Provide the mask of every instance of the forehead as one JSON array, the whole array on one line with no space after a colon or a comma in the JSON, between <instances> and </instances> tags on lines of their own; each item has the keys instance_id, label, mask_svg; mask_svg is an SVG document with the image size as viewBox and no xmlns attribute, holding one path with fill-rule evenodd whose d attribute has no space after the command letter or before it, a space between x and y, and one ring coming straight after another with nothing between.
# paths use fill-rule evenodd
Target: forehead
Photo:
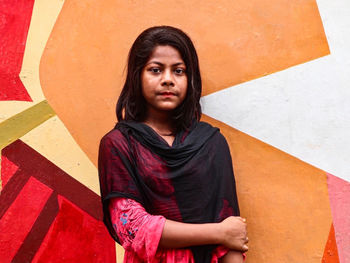
<instances>
[{"instance_id":1,"label":"forehead","mask_svg":"<svg viewBox=\"0 0 350 263\"><path fill-rule=\"evenodd\" d=\"M152 52L150 58L149 57L149 62L153 61L154 60L169 60L176 61L176 63L181 62L183 63L183 60L179 51L175 48L171 46L167 45L165 46L156 46Z\"/></svg>"}]
</instances>

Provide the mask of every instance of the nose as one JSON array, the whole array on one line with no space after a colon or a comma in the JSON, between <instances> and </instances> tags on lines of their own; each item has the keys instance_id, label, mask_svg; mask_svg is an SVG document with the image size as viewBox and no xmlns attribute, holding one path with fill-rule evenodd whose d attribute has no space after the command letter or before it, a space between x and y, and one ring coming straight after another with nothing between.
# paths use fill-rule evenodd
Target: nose
<instances>
[{"instance_id":1,"label":"nose","mask_svg":"<svg viewBox=\"0 0 350 263\"><path fill-rule=\"evenodd\" d=\"M174 81L171 70L167 70L169 69L165 70L164 69L163 73L162 86L174 86Z\"/></svg>"}]
</instances>

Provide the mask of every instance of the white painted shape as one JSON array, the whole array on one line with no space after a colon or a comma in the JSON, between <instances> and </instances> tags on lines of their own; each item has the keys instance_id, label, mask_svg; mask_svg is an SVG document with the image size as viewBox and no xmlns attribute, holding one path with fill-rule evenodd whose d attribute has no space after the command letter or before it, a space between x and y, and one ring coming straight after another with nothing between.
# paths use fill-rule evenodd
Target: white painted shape
<instances>
[{"instance_id":1,"label":"white painted shape","mask_svg":"<svg viewBox=\"0 0 350 263\"><path fill-rule=\"evenodd\" d=\"M306 162L350 182L350 63L350 2L345 0L339 1L328 1L322 0L318 3L331 51L331 55L290 68L283 71L235 86L209 95L202 98L203 112L208 115L290 154Z\"/></svg>"}]
</instances>

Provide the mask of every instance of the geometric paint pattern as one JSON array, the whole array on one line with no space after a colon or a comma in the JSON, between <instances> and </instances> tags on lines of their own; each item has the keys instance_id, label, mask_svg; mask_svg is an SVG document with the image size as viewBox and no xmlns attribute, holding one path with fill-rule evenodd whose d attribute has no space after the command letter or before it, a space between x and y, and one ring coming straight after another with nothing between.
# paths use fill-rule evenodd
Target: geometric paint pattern
<instances>
[{"instance_id":1,"label":"geometric paint pattern","mask_svg":"<svg viewBox=\"0 0 350 263\"><path fill-rule=\"evenodd\" d=\"M102 218L102 210L99 196L74 179L22 142L18 140L2 150L2 155L18 167L17 171L11 177L2 190L0 197L0 224L1 228L0 237L1 247L9 249L1 249L0 254L1 262L52 262L77 262L78 258L87 259L83 262L116 262L114 242L103 225ZM23 218L20 224L16 223L18 218Z\"/></svg>"},{"instance_id":2,"label":"geometric paint pattern","mask_svg":"<svg viewBox=\"0 0 350 263\"><path fill-rule=\"evenodd\" d=\"M303 162L298 159L210 117L204 115L202 119L219 128L227 140L229 145L233 162L241 213L247 219L250 250L247 254L247 262L280 262L287 263L291 262L320 263L324 253L332 221L332 217L327 186L327 176L325 172ZM303 251L303 253L296 253L292 251ZM270 247L275 247L271 253Z\"/></svg>"},{"instance_id":3,"label":"geometric paint pattern","mask_svg":"<svg viewBox=\"0 0 350 263\"><path fill-rule=\"evenodd\" d=\"M58 195L59 211L55 219L45 237L32 262L50 262L54 263L67 262L115 262L114 241L110 240L102 221L97 220L93 217L89 215L62 196Z\"/></svg>"},{"instance_id":4,"label":"geometric paint pattern","mask_svg":"<svg viewBox=\"0 0 350 263\"><path fill-rule=\"evenodd\" d=\"M31 130L38 126L45 121L55 115L55 113L48 103L44 100L45 101L40 102L13 116L0 123L0 149L6 146L27 133Z\"/></svg>"},{"instance_id":5,"label":"geometric paint pattern","mask_svg":"<svg viewBox=\"0 0 350 263\"><path fill-rule=\"evenodd\" d=\"M30 231L32 229L37 217L39 216L53 191L36 179L31 177L28 180L15 198L12 203L6 203L10 205L6 211L2 207L2 216L0 221L1 239L1 251L0 258L2 262L11 262L14 257L17 253L24 242L26 237ZM15 224L17 218L23 218ZM21 258L28 261L28 258ZM31 198L32 195L36 198ZM20 217L21 215L25 216Z\"/></svg>"},{"instance_id":6,"label":"geometric paint pattern","mask_svg":"<svg viewBox=\"0 0 350 263\"><path fill-rule=\"evenodd\" d=\"M0 3L1 10L0 17L0 36L1 34L0 43L0 101L11 100L32 101L24 86L19 78L28 30L31 18L34 0L24 1L1 0Z\"/></svg>"},{"instance_id":7,"label":"geometric paint pattern","mask_svg":"<svg viewBox=\"0 0 350 263\"><path fill-rule=\"evenodd\" d=\"M58 117L54 116L20 138L25 143L59 167L68 174L80 182L99 195L100 190L97 173L97 169L93 163L89 159L72 137L69 132Z\"/></svg>"},{"instance_id":8,"label":"geometric paint pattern","mask_svg":"<svg viewBox=\"0 0 350 263\"><path fill-rule=\"evenodd\" d=\"M350 262L350 228L349 217L350 211L349 182L349 133L350 129L349 120L350 107L348 102L350 94L348 87L350 65L349 61L350 53L348 48L350 39L348 32L350 24L348 19L349 1L343 1L331 2L327 1L317 1L323 20L331 52L329 56L308 62L265 77L229 87L224 90L205 96L202 100L204 113L260 140L323 170L328 172L332 172L339 177L328 174L327 179L334 229L330 232L323 260L328 261Z\"/></svg>"},{"instance_id":9,"label":"geometric paint pattern","mask_svg":"<svg viewBox=\"0 0 350 263\"><path fill-rule=\"evenodd\" d=\"M322 260L322 263L338 263L339 261L338 251L337 244L335 238L335 233L333 223L330 230L330 231L328 240L325 248L324 253ZM346 261L341 261L344 262Z\"/></svg>"},{"instance_id":10,"label":"geometric paint pattern","mask_svg":"<svg viewBox=\"0 0 350 263\"><path fill-rule=\"evenodd\" d=\"M9 160L5 157L7 156L2 156L1 159L1 178L2 186L3 188L10 179L16 172L18 170L18 166L17 166Z\"/></svg>"},{"instance_id":11,"label":"geometric paint pattern","mask_svg":"<svg viewBox=\"0 0 350 263\"><path fill-rule=\"evenodd\" d=\"M335 176L328 174L328 180L327 178L330 200L331 207L333 218L334 229L335 235L335 239L338 246L338 250L340 262L350 263L350 183Z\"/></svg>"},{"instance_id":12,"label":"geometric paint pattern","mask_svg":"<svg viewBox=\"0 0 350 263\"><path fill-rule=\"evenodd\" d=\"M330 49L330 55L304 63L264 77L229 87L224 90L216 92L202 98L204 113L288 153L306 162L350 182L350 124L349 120L350 112L350 91L349 87L350 55L350 36L349 32L350 22L348 15L350 8L350 1L334 1L320 0L317 1L324 24L325 31Z\"/></svg>"},{"instance_id":13,"label":"geometric paint pattern","mask_svg":"<svg viewBox=\"0 0 350 263\"><path fill-rule=\"evenodd\" d=\"M46 99L90 160L96 164L99 139L112 128L115 121L115 104L125 76L125 65L129 49L133 41L142 30L150 26L163 24L174 25L184 30L193 38L199 56L203 80L203 96L243 82L276 72L329 54L329 48L315 0L239 0L235 1L225 0L218 3L210 1L187 1L167 3L161 0L146 1L141 5L136 2L109 0L105 1L87 0L83 2L75 0L66 0L42 56L40 66L40 78L43 91ZM80 18L79 23L75 21L77 14ZM85 116L89 116L87 122Z\"/></svg>"},{"instance_id":14,"label":"geometric paint pattern","mask_svg":"<svg viewBox=\"0 0 350 263\"><path fill-rule=\"evenodd\" d=\"M330 54L316 0L281 0L223 1L218 3L210 1L191 1L175 3L159 1L146 1L142 4L130 1L86 1L66 0L61 11L62 1L56 1L51 7L43 0L17 1L0 0L0 8L7 11L0 14L0 32L0 51L0 101L18 100L13 104L1 104L8 118L0 128L0 134L14 134L6 128L17 109L8 109L19 106L18 102L38 102L47 99L50 110L61 119L75 141L93 163L97 164L97 150L99 138L115 124L114 108L123 79L123 72L128 50L133 40L144 28L155 25L166 24L182 28L194 40L199 56L203 80L204 96L235 85L259 78ZM204 115L203 119L220 128L230 145L242 213L247 218L251 248L246 262L350 263L349 233L349 184L262 141L256 139L218 120ZM88 187L83 173L73 177L39 153L40 144L35 137L28 136L25 144L20 137L36 127L54 130L53 119L24 130L26 122L31 119L30 114L23 117L11 141L6 141L1 153L0 238L0 262L114 262L122 256L119 247L116 255L115 244L102 223L100 197ZM56 15L46 15L61 12L49 37L50 27L40 30L43 24L53 24ZM27 59L27 66L19 79L24 51ZM65 151L74 161L77 154ZM61 145L46 140L53 148ZM40 58L40 80L31 77L39 73ZM29 24L31 37L27 39Z\"/></svg>"}]
</instances>

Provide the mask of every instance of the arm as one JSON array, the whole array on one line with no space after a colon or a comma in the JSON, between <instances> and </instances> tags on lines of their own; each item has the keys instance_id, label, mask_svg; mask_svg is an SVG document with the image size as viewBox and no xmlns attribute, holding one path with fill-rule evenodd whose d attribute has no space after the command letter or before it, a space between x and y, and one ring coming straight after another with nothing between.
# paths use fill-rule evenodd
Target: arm
<instances>
[{"instance_id":1,"label":"arm","mask_svg":"<svg viewBox=\"0 0 350 263\"><path fill-rule=\"evenodd\" d=\"M160 241L159 246L165 248L179 248L198 245L219 244L220 242L218 235L219 229L219 225L214 223L202 224L191 224L174 221L166 219L164 227Z\"/></svg>"},{"instance_id":2,"label":"arm","mask_svg":"<svg viewBox=\"0 0 350 263\"><path fill-rule=\"evenodd\" d=\"M221 263L243 263L245 258L245 255L238 251L231 250L224 256L218 261Z\"/></svg>"},{"instance_id":3,"label":"arm","mask_svg":"<svg viewBox=\"0 0 350 263\"><path fill-rule=\"evenodd\" d=\"M147 213L140 203L130 199L120 197L116 198L112 198L109 203L109 210L112 224L120 242L126 251L133 251L139 258L148 260L146 262L154 262L152 261L156 254L159 242L165 221L165 218L161 216L154 216Z\"/></svg>"},{"instance_id":4,"label":"arm","mask_svg":"<svg viewBox=\"0 0 350 263\"><path fill-rule=\"evenodd\" d=\"M152 251L153 257L159 245L160 248L179 248L197 245L214 244L221 244L231 249L243 251L247 250L245 239L246 234L245 225L242 218L238 217L230 217L219 223L197 224L182 223L166 219L160 216L155 216L148 214L140 204L133 200L125 198L112 198L110 204L110 212L113 225L124 248L131 248L141 256L145 256L145 251Z\"/></svg>"},{"instance_id":5,"label":"arm","mask_svg":"<svg viewBox=\"0 0 350 263\"><path fill-rule=\"evenodd\" d=\"M246 235L246 224L242 218L232 216L227 218L220 223L194 224L182 223L166 219L160 241L159 246L163 248L178 248L190 246L213 244L223 245L230 249L244 252L248 250Z\"/></svg>"}]
</instances>

